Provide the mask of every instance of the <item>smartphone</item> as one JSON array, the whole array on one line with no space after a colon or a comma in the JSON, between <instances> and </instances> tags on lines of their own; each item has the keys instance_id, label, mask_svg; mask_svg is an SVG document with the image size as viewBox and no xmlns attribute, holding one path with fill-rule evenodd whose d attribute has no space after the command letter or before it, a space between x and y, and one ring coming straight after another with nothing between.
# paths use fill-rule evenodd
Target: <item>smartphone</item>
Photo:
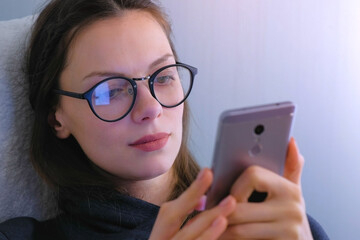
<instances>
[{"instance_id":1,"label":"smartphone","mask_svg":"<svg viewBox=\"0 0 360 240\"><path fill-rule=\"evenodd\" d=\"M268 169L282 176L284 167L291 128L295 110L295 106L291 101L283 102L230 110L223 112L220 117L218 127L213 157L212 168L214 175L213 183L207 194L207 199L206 208L210 208L216 205L225 197L230 193L231 186L246 168L252 165L257 165ZM254 192L248 201L258 202L262 201L266 198L266 193Z\"/></svg>"}]
</instances>

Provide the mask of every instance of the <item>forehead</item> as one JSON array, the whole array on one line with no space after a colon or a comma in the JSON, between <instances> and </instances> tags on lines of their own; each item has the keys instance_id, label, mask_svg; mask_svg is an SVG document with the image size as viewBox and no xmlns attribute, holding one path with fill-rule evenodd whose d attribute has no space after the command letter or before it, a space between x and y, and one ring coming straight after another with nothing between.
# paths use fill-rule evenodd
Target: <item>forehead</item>
<instances>
[{"instance_id":1,"label":"forehead","mask_svg":"<svg viewBox=\"0 0 360 240\"><path fill-rule=\"evenodd\" d=\"M138 65L149 63L159 56L172 52L168 39L162 27L151 14L143 11L138 11L132 10L124 12L121 16L116 16L109 18L99 20L83 28L76 36L71 44L68 54L67 65L69 67L73 66L79 71L86 71L86 68L92 68L92 70L105 67L114 71L115 65L118 69L122 67L131 68L136 61ZM123 71L121 68L119 71Z\"/></svg>"}]
</instances>

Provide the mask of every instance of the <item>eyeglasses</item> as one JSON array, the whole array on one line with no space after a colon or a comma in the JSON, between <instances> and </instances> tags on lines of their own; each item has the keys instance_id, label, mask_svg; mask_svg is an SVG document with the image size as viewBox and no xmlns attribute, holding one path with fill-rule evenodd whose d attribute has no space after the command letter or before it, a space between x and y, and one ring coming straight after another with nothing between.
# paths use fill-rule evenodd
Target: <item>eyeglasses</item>
<instances>
[{"instance_id":1,"label":"eyeglasses","mask_svg":"<svg viewBox=\"0 0 360 240\"><path fill-rule=\"evenodd\" d=\"M149 76L140 78L112 77L107 78L101 81L84 93L78 93L55 89L54 93L80 99L86 99L93 113L100 119L107 122L115 122L125 117L132 109L135 103L137 92L137 86L136 81L141 81L148 80L149 87L151 94L163 107L170 108L176 107L184 102L190 94L193 84L194 77L197 73L197 68L182 63L176 62L178 63L165 66L159 69Z\"/></svg>"}]
</instances>

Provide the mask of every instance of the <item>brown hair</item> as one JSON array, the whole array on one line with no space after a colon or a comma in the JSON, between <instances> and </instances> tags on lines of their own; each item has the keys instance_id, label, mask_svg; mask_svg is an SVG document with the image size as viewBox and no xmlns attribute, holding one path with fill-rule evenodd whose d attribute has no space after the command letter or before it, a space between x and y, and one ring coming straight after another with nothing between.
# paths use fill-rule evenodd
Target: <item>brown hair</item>
<instances>
[{"instance_id":1,"label":"brown hair","mask_svg":"<svg viewBox=\"0 0 360 240\"><path fill-rule=\"evenodd\" d=\"M171 38L171 28L166 16L158 5L150 0L52 0L40 14L34 26L27 56L27 72L30 85L30 101L35 113L35 117L31 145L31 160L37 171L49 184L65 193L80 190L84 187L98 187L112 189L116 188L116 177L98 167L89 160L73 136L66 139L58 139L49 123L49 119L58 103L59 97L51 91L58 87L60 75L66 63L68 50L73 39L80 30L97 20L120 15L126 10L139 10L148 12L156 19L163 29L168 39L176 59L177 57ZM183 118L183 134L181 146L173 167L175 173L174 186L169 199L173 199L180 195L190 184L200 169L188 150L187 143L189 112L187 104L185 102Z\"/></svg>"}]
</instances>

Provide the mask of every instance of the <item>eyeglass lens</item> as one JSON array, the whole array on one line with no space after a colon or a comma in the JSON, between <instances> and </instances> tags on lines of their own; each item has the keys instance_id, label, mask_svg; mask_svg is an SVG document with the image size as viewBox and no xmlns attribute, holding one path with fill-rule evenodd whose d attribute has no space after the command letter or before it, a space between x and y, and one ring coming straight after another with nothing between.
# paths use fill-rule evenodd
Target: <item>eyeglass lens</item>
<instances>
[{"instance_id":1,"label":"eyeglass lens","mask_svg":"<svg viewBox=\"0 0 360 240\"><path fill-rule=\"evenodd\" d=\"M132 106L135 96L133 86L127 79L119 78L113 78L115 79L110 79L98 85L94 90L92 94L92 107L96 114L102 119L110 121L118 119L124 116ZM155 76L153 86L154 94L159 103L166 107L171 107L175 106L184 100L190 90L192 77L191 73L187 68L180 66L172 66L164 69Z\"/></svg>"}]
</instances>

